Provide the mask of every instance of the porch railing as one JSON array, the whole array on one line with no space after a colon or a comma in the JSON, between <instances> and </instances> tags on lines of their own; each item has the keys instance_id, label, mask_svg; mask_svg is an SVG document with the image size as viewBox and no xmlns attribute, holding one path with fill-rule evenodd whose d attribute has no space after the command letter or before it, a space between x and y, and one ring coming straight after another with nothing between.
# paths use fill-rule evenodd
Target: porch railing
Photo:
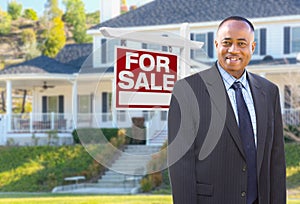
<instances>
[{"instance_id":1,"label":"porch railing","mask_svg":"<svg viewBox=\"0 0 300 204\"><path fill-rule=\"evenodd\" d=\"M12 114L10 118L10 128L9 132L27 132L31 133L36 132L43 132L52 130L56 130L60 132L70 132L76 128L110 128L114 127L123 128L127 128L132 126L132 117L144 117L146 123L147 120L152 118L153 112L131 111L118 111L113 117L113 113L103 113L95 114L91 113L87 114L77 114L77 122L75 123L73 117L71 113L32 113L16 114ZM6 124L9 124L9 121L6 121ZM7 119L10 117L6 117Z\"/></svg>"},{"instance_id":2,"label":"porch railing","mask_svg":"<svg viewBox=\"0 0 300 204\"><path fill-rule=\"evenodd\" d=\"M11 123L10 128L11 126L11 132L42 132L46 131L55 130L62 132L63 131L72 131L73 129L73 122L71 114L61 113L26 113L24 114L12 114L11 119Z\"/></svg>"},{"instance_id":3,"label":"porch railing","mask_svg":"<svg viewBox=\"0 0 300 204\"><path fill-rule=\"evenodd\" d=\"M283 109L282 114L283 119L283 123L287 125L300 125L300 108L295 108L297 109Z\"/></svg>"}]
</instances>

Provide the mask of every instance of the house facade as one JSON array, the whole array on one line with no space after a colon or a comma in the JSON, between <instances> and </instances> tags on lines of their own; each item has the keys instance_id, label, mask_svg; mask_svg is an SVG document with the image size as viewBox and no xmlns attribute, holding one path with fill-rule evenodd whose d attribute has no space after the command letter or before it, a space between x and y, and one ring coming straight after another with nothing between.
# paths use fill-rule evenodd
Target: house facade
<instances>
[{"instance_id":1,"label":"house facade","mask_svg":"<svg viewBox=\"0 0 300 204\"><path fill-rule=\"evenodd\" d=\"M88 32L95 37L93 45L97 51L94 54L94 65L99 67L114 63L113 50L113 46L125 44L126 46L141 49L160 50L169 52L168 47L152 44L126 41L118 39L107 38L98 30L102 27L110 27L117 28L121 31L142 32L160 32L164 35L180 35L180 30L183 23L189 23L190 31L190 40L205 42L203 48L198 50L191 50L191 58L189 64L193 73L206 68L215 62L217 58L214 45L214 41L218 25L222 19L232 15L240 15L246 17L252 21L255 27L255 39L257 45L250 64L247 69L270 80L278 85L280 92L282 112L286 124L299 124L299 96L300 92L299 88L300 32L300 3L294 0L278 1L269 0L262 2L255 0L241 2L231 1L209 1L189 0L184 2L177 0L156 0L135 10L102 23L92 28ZM172 53L180 54L180 50L172 49Z\"/></svg>"},{"instance_id":2,"label":"house facade","mask_svg":"<svg viewBox=\"0 0 300 204\"><path fill-rule=\"evenodd\" d=\"M190 50L190 56L186 59L179 59L191 67L191 73L195 73L208 67L216 61L214 41L218 24L224 18L231 15L241 15L250 19L255 27L255 38L257 46L248 70L258 74L276 83L280 89L281 104L284 122L288 124L300 124L299 106L300 98L300 67L298 63L300 57L300 3L293 0L279 1L268 0L261 2L257 0L247 1L219 1L189 0L185 1L175 0L156 0L134 10L104 22L89 29L87 33L93 36L93 44L68 45L53 59L42 56L26 62L6 68L0 72L0 87L6 90L6 114L2 115L0 123L0 145L12 140L21 145L30 144L35 136L45 140L51 131L57 131L60 144L67 144L73 142L71 133L75 128L88 127L132 127L132 118L144 118L148 139L162 138L155 144L161 144L166 137L166 130L167 112L163 110L115 110L114 105L114 78L115 46L125 46L129 48L155 50L174 53L180 55L181 50L177 48L158 44L140 41L128 40L120 38L107 38L100 32L100 28L111 27L129 32L158 32L168 36L180 36L180 30L184 22L189 24L189 40L205 42L201 49ZM28 114L14 114L12 110L12 92L16 89L24 89L32 91L32 112ZM236 5L229 8L228 5Z\"/></svg>"}]
</instances>

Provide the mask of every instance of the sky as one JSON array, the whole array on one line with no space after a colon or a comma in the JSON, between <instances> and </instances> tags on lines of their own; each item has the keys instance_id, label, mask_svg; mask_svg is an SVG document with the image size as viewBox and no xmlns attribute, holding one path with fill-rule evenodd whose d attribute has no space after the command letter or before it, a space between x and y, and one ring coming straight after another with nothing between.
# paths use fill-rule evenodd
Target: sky
<instances>
[{"instance_id":1,"label":"sky","mask_svg":"<svg viewBox=\"0 0 300 204\"><path fill-rule=\"evenodd\" d=\"M31 8L33 9L40 15L42 14L44 9L44 5L46 2L46 0L16 0L17 2L22 4L23 5L23 9ZM85 6L86 12L93 12L99 10L100 6L100 0L81 0L84 2ZM153 0L126 0L128 7L128 9L131 5L135 5L140 6ZM10 1L8 0L0 0L0 8L5 11L7 11L7 3ZM62 3L62 0L59 0L61 7L62 10L65 10Z\"/></svg>"}]
</instances>

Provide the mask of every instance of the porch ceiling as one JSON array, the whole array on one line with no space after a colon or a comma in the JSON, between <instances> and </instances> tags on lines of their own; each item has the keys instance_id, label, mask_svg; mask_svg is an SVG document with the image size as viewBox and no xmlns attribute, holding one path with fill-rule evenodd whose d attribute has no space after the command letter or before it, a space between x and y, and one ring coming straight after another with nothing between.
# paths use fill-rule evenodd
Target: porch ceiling
<instances>
[{"instance_id":1,"label":"porch ceiling","mask_svg":"<svg viewBox=\"0 0 300 204\"><path fill-rule=\"evenodd\" d=\"M9 80L11 81L12 87L14 89L32 89L37 87L41 88L44 84L45 81L47 85L61 86L66 85L71 85L73 80L75 80L71 77L63 77L43 76L37 76L39 77L32 76L29 76L25 77L8 77L0 79L0 86L1 88L5 88L6 86L6 81Z\"/></svg>"}]
</instances>

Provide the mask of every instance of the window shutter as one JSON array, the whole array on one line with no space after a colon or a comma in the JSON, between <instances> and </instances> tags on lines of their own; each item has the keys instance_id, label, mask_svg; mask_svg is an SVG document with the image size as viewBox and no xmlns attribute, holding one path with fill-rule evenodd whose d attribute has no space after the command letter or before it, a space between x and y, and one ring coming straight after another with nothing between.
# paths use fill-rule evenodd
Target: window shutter
<instances>
[{"instance_id":1,"label":"window shutter","mask_svg":"<svg viewBox=\"0 0 300 204\"><path fill-rule=\"evenodd\" d=\"M102 111L103 113L107 113L107 107L108 103L107 105L107 99L108 95L107 92L102 92Z\"/></svg>"},{"instance_id":2,"label":"window shutter","mask_svg":"<svg viewBox=\"0 0 300 204\"><path fill-rule=\"evenodd\" d=\"M101 63L103 64L107 63L107 56L106 58L107 50L107 42L106 44L107 40L105 39L101 39Z\"/></svg>"},{"instance_id":3,"label":"window shutter","mask_svg":"<svg viewBox=\"0 0 300 204\"><path fill-rule=\"evenodd\" d=\"M93 113L93 105L94 95L95 94L91 93L90 98L90 112Z\"/></svg>"},{"instance_id":4,"label":"window shutter","mask_svg":"<svg viewBox=\"0 0 300 204\"><path fill-rule=\"evenodd\" d=\"M47 113L47 96L42 96L42 109L43 117L43 121L47 121L47 115L49 115L45 113Z\"/></svg>"},{"instance_id":5,"label":"window shutter","mask_svg":"<svg viewBox=\"0 0 300 204\"><path fill-rule=\"evenodd\" d=\"M59 113L64 113L64 96L63 95L59 95L59 99L58 97L59 101Z\"/></svg>"},{"instance_id":6,"label":"window shutter","mask_svg":"<svg viewBox=\"0 0 300 204\"><path fill-rule=\"evenodd\" d=\"M42 96L42 113L47 113L47 96Z\"/></svg>"},{"instance_id":7,"label":"window shutter","mask_svg":"<svg viewBox=\"0 0 300 204\"><path fill-rule=\"evenodd\" d=\"M208 48L207 46L208 50L207 48L208 56L209 58L213 58L214 56L214 49L213 51L214 47L213 49L214 45L214 33L212 32L208 32L207 37L207 44Z\"/></svg>"},{"instance_id":8,"label":"window shutter","mask_svg":"<svg viewBox=\"0 0 300 204\"><path fill-rule=\"evenodd\" d=\"M284 27L284 54L289 54L290 52L290 27Z\"/></svg>"},{"instance_id":9,"label":"window shutter","mask_svg":"<svg viewBox=\"0 0 300 204\"><path fill-rule=\"evenodd\" d=\"M266 55L266 30L267 29L264 28L260 29L260 55Z\"/></svg>"}]
</instances>

